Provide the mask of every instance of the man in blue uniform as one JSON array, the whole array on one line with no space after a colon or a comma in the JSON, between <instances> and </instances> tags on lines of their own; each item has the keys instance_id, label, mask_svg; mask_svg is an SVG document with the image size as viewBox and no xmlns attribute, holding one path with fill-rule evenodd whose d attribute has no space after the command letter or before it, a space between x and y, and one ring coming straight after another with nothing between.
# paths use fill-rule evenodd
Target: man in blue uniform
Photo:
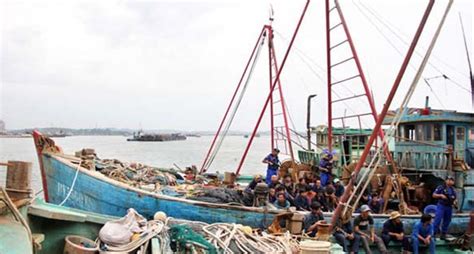
<instances>
[{"instance_id":1,"label":"man in blue uniform","mask_svg":"<svg viewBox=\"0 0 474 254\"><path fill-rule=\"evenodd\" d=\"M431 215L427 214L423 214L420 221L415 224L413 228L412 237L413 252L414 254L418 254L419 252L419 246L420 242L426 245L429 245L429 250L430 254L434 254L435 252L435 246L433 225L431 223L432 219Z\"/></svg>"},{"instance_id":2,"label":"man in blue uniform","mask_svg":"<svg viewBox=\"0 0 474 254\"><path fill-rule=\"evenodd\" d=\"M278 157L279 149L275 148L272 151L272 153L265 157L263 161L262 162L266 164L268 164L267 169L266 179L266 183L269 185L271 182L271 178L272 176L277 174L277 171L280 165L280 162Z\"/></svg>"},{"instance_id":3,"label":"man in blue uniform","mask_svg":"<svg viewBox=\"0 0 474 254\"><path fill-rule=\"evenodd\" d=\"M443 221L441 229L441 239L446 239L446 236L450 222L452 217L453 207L456 202L456 192L453 186L454 184L454 180L453 176L448 176L446 179L444 184L437 187L434 192L432 196L433 198L438 199L437 207L436 212L434 223L434 227L435 233L439 233L439 227L442 221Z\"/></svg>"},{"instance_id":4,"label":"man in blue uniform","mask_svg":"<svg viewBox=\"0 0 474 254\"><path fill-rule=\"evenodd\" d=\"M330 183L331 181L331 176L333 164L333 155L330 151L325 149L323 152L322 158L320 161L319 166L321 183L324 187Z\"/></svg>"}]
</instances>

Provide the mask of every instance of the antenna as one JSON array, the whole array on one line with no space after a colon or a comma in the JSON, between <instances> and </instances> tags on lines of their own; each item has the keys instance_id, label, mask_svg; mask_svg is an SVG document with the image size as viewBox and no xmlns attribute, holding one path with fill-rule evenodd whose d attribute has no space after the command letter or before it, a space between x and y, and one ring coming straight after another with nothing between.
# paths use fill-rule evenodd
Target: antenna
<instances>
[{"instance_id":1,"label":"antenna","mask_svg":"<svg viewBox=\"0 0 474 254\"><path fill-rule=\"evenodd\" d=\"M471 92L471 105L474 109L474 81L473 77L471 64L468 49L465 33L462 20L461 14L459 11L459 18L461 26L463 37L466 53L468 64L470 74Z\"/></svg>"},{"instance_id":2,"label":"antenna","mask_svg":"<svg viewBox=\"0 0 474 254\"><path fill-rule=\"evenodd\" d=\"M274 20L274 10L272 4L270 4L269 9L269 17L270 25Z\"/></svg>"}]
</instances>

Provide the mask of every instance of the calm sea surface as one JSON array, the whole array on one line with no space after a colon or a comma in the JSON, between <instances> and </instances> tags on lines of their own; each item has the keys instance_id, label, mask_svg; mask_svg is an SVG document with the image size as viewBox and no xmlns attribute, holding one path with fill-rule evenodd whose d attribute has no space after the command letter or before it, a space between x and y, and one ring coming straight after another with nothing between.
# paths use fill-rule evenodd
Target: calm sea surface
<instances>
[{"instance_id":1,"label":"calm sea surface","mask_svg":"<svg viewBox=\"0 0 474 254\"><path fill-rule=\"evenodd\" d=\"M160 142L127 142L126 137L120 136L73 136L62 138L54 138L57 144L62 147L65 153L71 154L83 148L94 148L97 154L101 158L114 158L123 161L136 162L140 162L148 165L160 167L173 167L174 163L182 168L195 164L200 167L212 141L213 136L191 137L184 141ZM41 183L39 167L32 138L0 138L0 161L5 162L9 160L15 160L28 161L33 163L33 187L36 192L42 189ZM235 171L245 148L249 140L241 136L227 136L209 171ZM267 135L261 137L255 138L242 170L241 173L246 174L250 174L265 173L266 167L261 161L270 151L270 139ZM0 167L0 185L4 187L5 183L6 167ZM281 155L282 159L286 158Z\"/></svg>"}]
</instances>

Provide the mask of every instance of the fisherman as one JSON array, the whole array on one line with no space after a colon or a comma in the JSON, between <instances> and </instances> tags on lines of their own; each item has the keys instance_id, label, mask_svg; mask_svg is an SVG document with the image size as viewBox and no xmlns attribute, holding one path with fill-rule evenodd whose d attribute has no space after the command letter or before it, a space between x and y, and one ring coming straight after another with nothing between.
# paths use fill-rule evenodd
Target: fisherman
<instances>
[{"instance_id":1,"label":"fisherman","mask_svg":"<svg viewBox=\"0 0 474 254\"><path fill-rule=\"evenodd\" d=\"M321 210L321 206L319 202L313 202L311 205L311 212L304 217L304 219L303 224L305 233L306 233L311 237L315 237L318 229L317 227L320 225L325 223L323 214Z\"/></svg>"},{"instance_id":2,"label":"fisherman","mask_svg":"<svg viewBox=\"0 0 474 254\"><path fill-rule=\"evenodd\" d=\"M337 178L336 178L333 180L335 192L335 196L338 198L340 198L343 194L345 190L345 188L342 184L340 180Z\"/></svg>"},{"instance_id":3,"label":"fisherman","mask_svg":"<svg viewBox=\"0 0 474 254\"><path fill-rule=\"evenodd\" d=\"M352 224L350 218L346 220L345 220L341 217L339 217L336 222L334 229L335 230L333 234L336 240L343 248L344 253L358 253L360 245L360 235L354 233L353 231ZM348 247L351 246L351 248Z\"/></svg>"},{"instance_id":4,"label":"fisherman","mask_svg":"<svg viewBox=\"0 0 474 254\"><path fill-rule=\"evenodd\" d=\"M368 204L370 208L373 213L377 214L381 212L381 210L383 203L383 199L378 196L380 195L376 192L375 191L372 195L372 197L369 202Z\"/></svg>"},{"instance_id":5,"label":"fisherman","mask_svg":"<svg viewBox=\"0 0 474 254\"><path fill-rule=\"evenodd\" d=\"M271 183L271 176L276 175L277 173L277 171L280 165L280 161L279 160L278 155L280 151L278 148L274 148L271 153L267 156L266 156L262 162L268 164L267 168L266 183L269 184Z\"/></svg>"},{"instance_id":6,"label":"fisherman","mask_svg":"<svg viewBox=\"0 0 474 254\"><path fill-rule=\"evenodd\" d=\"M295 196L294 184L292 180L291 175L287 174L284 178L283 181L283 186L285 187L288 194L293 197Z\"/></svg>"},{"instance_id":7,"label":"fisherman","mask_svg":"<svg viewBox=\"0 0 474 254\"><path fill-rule=\"evenodd\" d=\"M363 244L364 249L366 253L371 254L369 242L375 242L380 252L383 254L387 253L386 247L382 239L375 234L374 221L373 217L369 214L370 210L369 205L362 205L360 211L361 209L360 215L354 219L354 231L361 236L361 240Z\"/></svg>"},{"instance_id":8,"label":"fisherman","mask_svg":"<svg viewBox=\"0 0 474 254\"><path fill-rule=\"evenodd\" d=\"M295 199L295 205L298 211L299 210L306 211L310 210L310 206L307 198L308 190L307 186L301 186L299 190L299 194L298 195Z\"/></svg>"},{"instance_id":9,"label":"fisherman","mask_svg":"<svg viewBox=\"0 0 474 254\"><path fill-rule=\"evenodd\" d=\"M443 221L441 229L441 239L446 239L447 237L448 228L452 218L453 206L455 206L457 201L456 200L457 195L455 190L453 186L454 184L454 179L452 175L448 175L446 179L444 184L437 187L434 192L432 196L433 198L438 199L437 208L435 217L434 224L435 233L439 233L439 227L442 221Z\"/></svg>"},{"instance_id":10,"label":"fisherman","mask_svg":"<svg viewBox=\"0 0 474 254\"><path fill-rule=\"evenodd\" d=\"M322 157L319 164L320 176L322 186L324 186L328 185L331 181L331 175L333 164L333 153L329 152L326 148L323 152Z\"/></svg>"},{"instance_id":11,"label":"fisherman","mask_svg":"<svg viewBox=\"0 0 474 254\"><path fill-rule=\"evenodd\" d=\"M185 174L185 176L184 177L186 181L194 181L195 179L195 175L192 168L190 167L186 167Z\"/></svg>"},{"instance_id":12,"label":"fisherman","mask_svg":"<svg viewBox=\"0 0 474 254\"><path fill-rule=\"evenodd\" d=\"M400 219L401 215L398 211L392 211L388 220L384 222L382 232L382 239L386 247L391 241L399 242L402 243L403 249L408 252L410 248L409 239L408 237L404 235L404 230L403 223Z\"/></svg>"},{"instance_id":13,"label":"fisherman","mask_svg":"<svg viewBox=\"0 0 474 254\"><path fill-rule=\"evenodd\" d=\"M245 190L247 192L251 192L252 194L255 188L256 188L257 184L262 182L263 180L262 181L262 176L258 174L256 175L255 175L253 180L249 183Z\"/></svg>"},{"instance_id":14,"label":"fisherman","mask_svg":"<svg viewBox=\"0 0 474 254\"><path fill-rule=\"evenodd\" d=\"M280 192L281 193L277 193L277 198L275 202L273 203L276 208L279 209L286 209L290 207L290 203L286 198L285 194Z\"/></svg>"},{"instance_id":15,"label":"fisherman","mask_svg":"<svg viewBox=\"0 0 474 254\"><path fill-rule=\"evenodd\" d=\"M334 188L330 185L327 185L325 188L324 195L326 208L328 212L333 212L338 202L337 203L337 199L334 193L336 193L335 192Z\"/></svg>"},{"instance_id":16,"label":"fisherman","mask_svg":"<svg viewBox=\"0 0 474 254\"><path fill-rule=\"evenodd\" d=\"M279 179L278 175L272 175L271 178L271 180L269 184L268 185L269 188L276 188L277 186L277 185L281 184L279 180Z\"/></svg>"},{"instance_id":17,"label":"fisherman","mask_svg":"<svg viewBox=\"0 0 474 254\"><path fill-rule=\"evenodd\" d=\"M276 200L276 190L273 188L269 188L269 192L268 199L269 203L273 204Z\"/></svg>"},{"instance_id":18,"label":"fisherman","mask_svg":"<svg viewBox=\"0 0 474 254\"><path fill-rule=\"evenodd\" d=\"M434 231L432 223L432 216L428 214L424 214L421 216L421 220L414 225L412 235L412 240L413 250L414 254L418 254L419 252L419 246L420 242L426 245L429 245L429 248L430 254L434 254L435 252L435 248Z\"/></svg>"},{"instance_id":19,"label":"fisherman","mask_svg":"<svg viewBox=\"0 0 474 254\"><path fill-rule=\"evenodd\" d=\"M313 185L313 190L316 194L321 193L325 192L324 191L324 187L323 189L321 181L320 179L316 179L315 182L314 187Z\"/></svg>"}]
</instances>

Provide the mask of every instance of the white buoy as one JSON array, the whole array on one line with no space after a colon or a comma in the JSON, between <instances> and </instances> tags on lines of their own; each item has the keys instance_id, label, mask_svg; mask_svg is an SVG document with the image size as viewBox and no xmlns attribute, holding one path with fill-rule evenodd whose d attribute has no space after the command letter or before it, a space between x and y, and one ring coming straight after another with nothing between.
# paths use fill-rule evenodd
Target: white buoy
<instances>
[{"instance_id":1,"label":"white buoy","mask_svg":"<svg viewBox=\"0 0 474 254\"><path fill-rule=\"evenodd\" d=\"M154 220L156 220L164 222L167 218L167 217L166 213L162 212L163 211L159 211L155 213L154 216Z\"/></svg>"}]
</instances>

